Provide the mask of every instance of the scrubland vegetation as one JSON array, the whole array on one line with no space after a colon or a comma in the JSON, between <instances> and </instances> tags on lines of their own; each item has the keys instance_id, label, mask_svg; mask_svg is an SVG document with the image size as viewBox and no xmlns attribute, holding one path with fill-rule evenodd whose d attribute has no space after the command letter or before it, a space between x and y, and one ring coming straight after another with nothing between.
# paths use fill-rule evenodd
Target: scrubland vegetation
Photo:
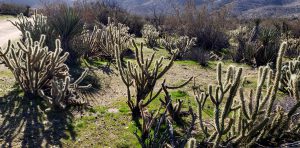
<instances>
[{"instance_id":1,"label":"scrubland vegetation","mask_svg":"<svg viewBox=\"0 0 300 148\"><path fill-rule=\"evenodd\" d=\"M17 41L8 39L8 44L0 49L0 58L2 65L0 75L1 92L0 107L0 144L4 147L138 147L146 148L169 147L277 147L300 147L300 33L299 20L286 18L242 20L228 15L230 8L223 8L212 12L206 6L197 9L191 1L187 1L183 9L175 9L173 13L142 16L131 14L114 3L76 1L72 6L62 3L49 4L38 10L25 11L16 5L6 6L0 5L0 12L6 14L19 14L16 20L11 22L21 33L21 37Z\"/></svg>"}]
</instances>

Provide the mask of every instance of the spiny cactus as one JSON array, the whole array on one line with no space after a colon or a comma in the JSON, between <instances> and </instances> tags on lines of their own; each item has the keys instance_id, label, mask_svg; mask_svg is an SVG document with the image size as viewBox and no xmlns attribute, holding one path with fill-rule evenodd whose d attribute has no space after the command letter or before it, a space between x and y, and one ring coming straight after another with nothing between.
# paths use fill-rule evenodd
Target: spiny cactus
<instances>
[{"instance_id":1,"label":"spiny cactus","mask_svg":"<svg viewBox=\"0 0 300 148\"><path fill-rule=\"evenodd\" d=\"M225 81L222 80L222 65L219 63L217 67L217 81L218 83L215 88L213 93L213 86L211 85L208 86L208 91L205 93L199 93L199 91L195 91L196 95L196 100L198 104L198 110L200 122L200 126L205 135L208 139L209 142L213 142L214 147L219 147L220 141L221 143L221 138L229 132L235 120L229 116L239 105L235 103L234 99L238 90L239 85L241 80L242 68L235 69L234 67L229 67L227 71ZM204 110L204 105L208 102L207 99L208 97L214 106L214 132L211 134L209 133L210 129L204 125L204 122L202 113Z\"/></svg>"},{"instance_id":2,"label":"spiny cactus","mask_svg":"<svg viewBox=\"0 0 300 148\"><path fill-rule=\"evenodd\" d=\"M51 84L51 91L49 96L46 95L44 91L45 90L40 89L38 90L38 94L47 101L50 106L53 107L57 107L61 109L65 109L68 104L78 104L78 101L80 104L84 104L85 103L80 101L83 101L78 99L81 97L77 96L76 91L78 91L80 89L86 89L91 87L91 85L83 86L79 86L79 85L86 76L88 73L88 69L86 69L82 74L75 82L71 83L70 82L70 76L67 76L63 79L59 79L55 77L52 79Z\"/></svg>"},{"instance_id":3,"label":"spiny cactus","mask_svg":"<svg viewBox=\"0 0 300 148\"><path fill-rule=\"evenodd\" d=\"M156 47L158 44L159 34L160 34L154 26L148 24L144 25L144 26L142 30L142 35L145 40L147 47L152 48Z\"/></svg>"},{"instance_id":4,"label":"spiny cactus","mask_svg":"<svg viewBox=\"0 0 300 148\"><path fill-rule=\"evenodd\" d=\"M176 46L179 51L177 58L178 59L180 59L184 57L191 49L195 44L195 43L197 39L195 38L191 38L187 36L180 36L177 41L176 44Z\"/></svg>"},{"instance_id":5,"label":"spiny cactus","mask_svg":"<svg viewBox=\"0 0 300 148\"><path fill-rule=\"evenodd\" d=\"M126 70L122 64L122 61L120 55L120 47L117 46L115 51L116 55L117 63L121 78L127 88L127 94L128 98L127 103L129 107L132 112L132 117L135 118L140 117L140 110L139 103L144 100L144 104L141 106L147 106L159 95L162 90L162 88L156 93L154 92L154 88L158 80L163 77L166 72L171 68L176 57L177 51L175 51L170 60L164 67L163 60L164 58L162 57L158 60L154 60L155 53L148 59L145 58L143 52L143 43L139 50L133 39L133 44L135 48L136 60L137 64L133 64L132 62L127 62L127 66ZM133 99L131 95L130 87L134 86L136 90L135 101ZM149 98L146 102L146 99L149 95Z\"/></svg>"},{"instance_id":6,"label":"spiny cactus","mask_svg":"<svg viewBox=\"0 0 300 148\"><path fill-rule=\"evenodd\" d=\"M33 19L27 17L22 14L18 15L17 19L19 20L15 21L16 22L10 21L17 29L21 31L23 39L21 40L25 41L26 37L26 32L28 32L30 33L33 40L36 41L40 39L40 35L43 34L47 36L45 43L48 47L54 48L54 36L53 29L49 26L47 17L42 14L38 14L37 11L36 9L32 18Z\"/></svg>"},{"instance_id":7,"label":"spiny cactus","mask_svg":"<svg viewBox=\"0 0 300 148\"><path fill-rule=\"evenodd\" d=\"M129 29L128 27L123 24L119 23L117 24L113 22L112 22L110 18L108 18L108 25L103 27L102 29L98 29L98 28L99 27L95 26L93 31L90 35L90 38L87 39L89 44L91 45L90 50L88 54L89 57L104 58L108 60L110 60L114 59L115 51L115 45L118 45L121 53L126 49L130 47L131 45L131 39L134 37L128 33Z\"/></svg>"},{"instance_id":8,"label":"spiny cactus","mask_svg":"<svg viewBox=\"0 0 300 148\"><path fill-rule=\"evenodd\" d=\"M184 114L182 110L183 100L176 100L176 102L177 103L173 104L173 99L172 101L171 95L170 95L168 90L171 89L178 89L185 86L186 85L192 80L192 76L189 80L182 84L178 86L174 87L167 86L165 80L162 84L162 88L165 94L165 95L164 99L160 99L161 103L166 107L168 112L171 117L178 125L182 125L183 123L182 117ZM167 106L168 102L170 104Z\"/></svg>"},{"instance_id":9,"label":"spiny cactus","mask_svg":"<svg viewBox=\"0 0 300 148\"><path fill-rule=\"evenodd\" d=\"M288 93L292 96L293 96L292 91L293 93L292 86L292 81L291 76L294 75L300 75L300 55L299 57L290 61L286 64L283 66L282 70L282 74L280 86L280 90L282 90L284 92Z\"/></svg>"},{"instance_id":10,"label":"spiny cactus","mask_svg":"<svg viewBox=\"0 0 300 148\"><path fill-rule=\"evenodd\" d=\"M206 92L195 91L196 96L196 100L198 104L200 126L203 131L208 143L213 142L213 147L218 147L222 144L227 144L227 146L241 146L245 144L249 146L253 145L256 142L272 134L279 134L283 131L290 129L286 127L290 122L292 116L299 107L300 103L296 103L286 114L279 108L274 111L274 107L281 77L282 61L284 52L288 45L284 42L281 46L278 56L277 61L275 77L273 77L273 71L268 67L260 67L258 72L257 87L255 91L251 90L249 95L244 95L244 90L241 79L242 68L239 68L237 72L232 66L228 68L225 82L223 84L221 73L221 64L218 64L217 71L217 77L218 83L214 91L211 85L208 87L208 91ZM213 128L210 130L202 117L208 97L215 107ZM300 79L294 76L292 80L295 98L299 98L298 83L294 82ZM229 94L225 95L226 91Z\"/></svg>"},{"instance_id":11,"label":"spiny cactus","mask_svg":"<svg viewBox=\"0 0 300 148\"><path fill-rule=\"evenodd\" d=\"M285 55L290 58L292 58L297 57L300 53L300 39L297 39L291 38L287 40L288 46L287 51L286 49Z\"/></svg>"},{"instance_id":12,"label":"spiny cactus","mask_svg":"<svg viewBox=\"0 0 300 148\"><path fill-rule=\"evenodd\" d=\"M4 62L7 67L12 71L15 77L17 82L26 93L37 94L37 91L42 88L49 83L52 77L56 77L60 78L64 77L68 75L68 67L64 63L69 55L67 52L62 55L62 50L60 45L60 41L56 39L56 48L52 51L48 51L48 47L44 47L45 35L41 35L40 41L33 41L29 32L26 32L26 43L17 42L17 46L13 45L10 40L7 48L3 50L0 50L0 57Z\"/></svg>"},{"instance_id":13,"label":"spiny cactus","mask_svg":"<svg viewBox=\"0 0 300 148\"><path fill-rule=\"evenodd\" d=\"M188 141L187 146L186 144L186 148L197 148L197 142L195 138L190 138Z\"/></svg>"},{"instance_id":14,"label":"spiny cactus","mask_svg":"<svg viewBox=\"0 0 300 148\"><path fill-rule=\"evenodd\" d=\"M191 49L195 44L196 40L196 38L191 38L187 36L180 36L179 38L173 37L164 37L166 38L162 40L162 45L170 52L168 53L172 53L172 49L173 50L177 49L178 50L178 54L176 58L178 59L182 59Z\"/></svg>"},{"instance_id":15,"label":"spiny cactus","mask_svg":"<svg viewBox=\"0 0 300 148\"><path fill-rule=\"evenodd\" d=\"M25 43L21 42L17 42L17 46L13 45L10 40L6 49L0 49L0 58L9 69L14 75L17 82L23 90L29 97L33 96L35 97L40 96L48 102L50 106L59 108L63 109L68 104L74 104L74 102L78 104L78 98L80 98L77 93L78 89L88 88L92 85L84 86L79 86L79 84L87 74L87 69L74 83L70 83L70 79L69 70L68 66L64 64L69 54L66 52L62 55L62 51L60 44L60 40L56 40L56 48L52 51L48 51L48 47L44 46L45 35L41 35L40 40L38 41L33 41L29 32L26 32L26 39Z\"/></svg>"}]
</instances>

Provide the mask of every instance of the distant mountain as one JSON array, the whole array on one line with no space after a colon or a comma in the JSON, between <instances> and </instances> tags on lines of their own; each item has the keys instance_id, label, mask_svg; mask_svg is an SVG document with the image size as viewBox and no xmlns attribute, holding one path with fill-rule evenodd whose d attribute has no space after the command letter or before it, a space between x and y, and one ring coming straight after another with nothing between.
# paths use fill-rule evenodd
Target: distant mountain
<instances>
[{"instance_id":1,"label":"distant mountain","mask_svg":"<svg viewBox=\"0 0 300 148\"><path fill-rule=\"evenodd\" d=\"M215 8L217 9L224 6L230 6L232 9L232 14L237 16L244 17L292 17L296 16L300 17L300 0L215 0ZM183 6L186 0L109 0L114 1L118 3L122 7L133 13L141 14L143 15L147 14L151 14L154 10L165 13L169 11L174 9L174 4L179 6ZM26 4L32 6L36 6L40 5L40 0L0 0L0 2L10 2L22 4ZM200 6L209 0L195 0L195 5ZM64 0L70 3L74 0ZM41 0L44 1L56 1L54 0Z\"/></svg>"},{"instance_id":2,"label":"distant mountain","mask_svg":"<svg viewBox=\"0 0 300 148\"><path fill-rule=\"evenodd\" d=\"M300 0L215 0L215 5L217 9L224 6L230 6L232 9L232 14L242 17L289 17L300 16ZM158 10L167 10L172 9L172 4L177 3L183 5L185 0L114 0L119 2L123 7L135 13L139 13L146 14L152 12L154 7ZM203 4L208 0L195 0L195 4L199 6Z\"/></svg>"}]
</instances>

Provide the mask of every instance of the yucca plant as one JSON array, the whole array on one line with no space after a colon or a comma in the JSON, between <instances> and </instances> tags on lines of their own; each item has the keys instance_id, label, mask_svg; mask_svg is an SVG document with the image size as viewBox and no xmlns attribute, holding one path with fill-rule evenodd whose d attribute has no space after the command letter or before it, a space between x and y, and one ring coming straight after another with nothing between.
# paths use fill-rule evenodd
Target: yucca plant
<instances>
[{"instance_id":1,"label":"yucca plant","mask_svg":"<svg viewBox=\"0 0 300 148\"><path fill-rule=\"evenodd\" d=\"M54 31L58 34L62 43L62 47L65 51L70 53L70 55L67 61L67 65L75 64L75 65L79 63L79 59L81 56L77 51L77 50L72 48L72 44L71 42L76 36L81 34L82 33L84 24L80 16L79 12L77 12L74 8L64 5L59 5L57 10L48 16L50 26L53 27Z\"/></svg>"}]
</instances>

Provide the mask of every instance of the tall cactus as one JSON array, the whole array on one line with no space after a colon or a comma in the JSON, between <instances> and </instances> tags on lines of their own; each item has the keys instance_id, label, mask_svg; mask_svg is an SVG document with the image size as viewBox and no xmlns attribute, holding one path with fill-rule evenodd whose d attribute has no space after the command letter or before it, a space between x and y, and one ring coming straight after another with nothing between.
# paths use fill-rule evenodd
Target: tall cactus
<instances>
[{"instance_id":1,"label":"tall cactus","mask_svg":"<svg viewBox=\"0 0 300 148\"><path fill-rule=\"evenodd\" d=\"M120 47L116 47L116 56L118 67L122 81L123 81L127 88L127 94L128 98L127 103L129 107L132 112L132 117L135 118L140 117L140 110L139 103L142 101L146 102L140 106L147 106L159 95L162 90L161 87L156 94L154 91L157 81L158 80L163 77L166 72L171 68L174 62L177 52L176 50L170 60L164 67L163 60L163 56L158 60L154 60L155 53L148 59L145 58L143 52L143 43L139 50L136 44L133 39L133 44L135 48L136 60L137 64L133 64L132 62L127 62L127 70L122 65L122 61L120 55ZM131 96L130 87L134 86L136 90L135 91L136 95L135 102ZM149 99L147 101L146 99L149 95Z\"/></svg>"},{"instance_id":2,"label":"tall cactus","mask_svg":"<svg viewBox=\"0 0 300 148\"><path fill-rule=\"evenodd\" d=\"M45 36L46 35L42 35L39 41L33 41L29 32L26 32L26 43L17 42L17 46L13 45L9 40L8 48L0 50L0 57L4 62L4 63L13 73L17 81L20 85L24 92L33 94L37 94L37 91L42 88L49 83L52 77L56 77L60 78L68 75L68 67L64 63L69 55L66 51L63 55L59 40L56 40L56 47L52 53L52 51L48 51L48 47L44 46Z\"/></svg>"},{"instance_id":3,"label":"tall cactus","mask_svg":"<svg viewBox=\"0 0 300 148\"><path fill-rule=\"evenodd\" d=\"M217 81L218 83L215 88L213 93L213 86L211 85L208 86L208 90L205 94L204 92L200 93L197 90L196 100L198 104L198 110L200 122L200 126L202 130L208 139L209 142L213 142L214 147L219 147L221 140L222 136L228 134L234 122L234 118L230 118L230 114L239 106L235 103L234 99L238 90L239 85L241 80L242 68L235 69L234 67L229 67L227 71L225 81L222 81L222 65L219 63L217 67ZM208 102L207 99L208 97L214 106L214 132L210 135L208 127L205 127L202 113L204 110L204 105Z\"/></svg>"}]
</instances>

